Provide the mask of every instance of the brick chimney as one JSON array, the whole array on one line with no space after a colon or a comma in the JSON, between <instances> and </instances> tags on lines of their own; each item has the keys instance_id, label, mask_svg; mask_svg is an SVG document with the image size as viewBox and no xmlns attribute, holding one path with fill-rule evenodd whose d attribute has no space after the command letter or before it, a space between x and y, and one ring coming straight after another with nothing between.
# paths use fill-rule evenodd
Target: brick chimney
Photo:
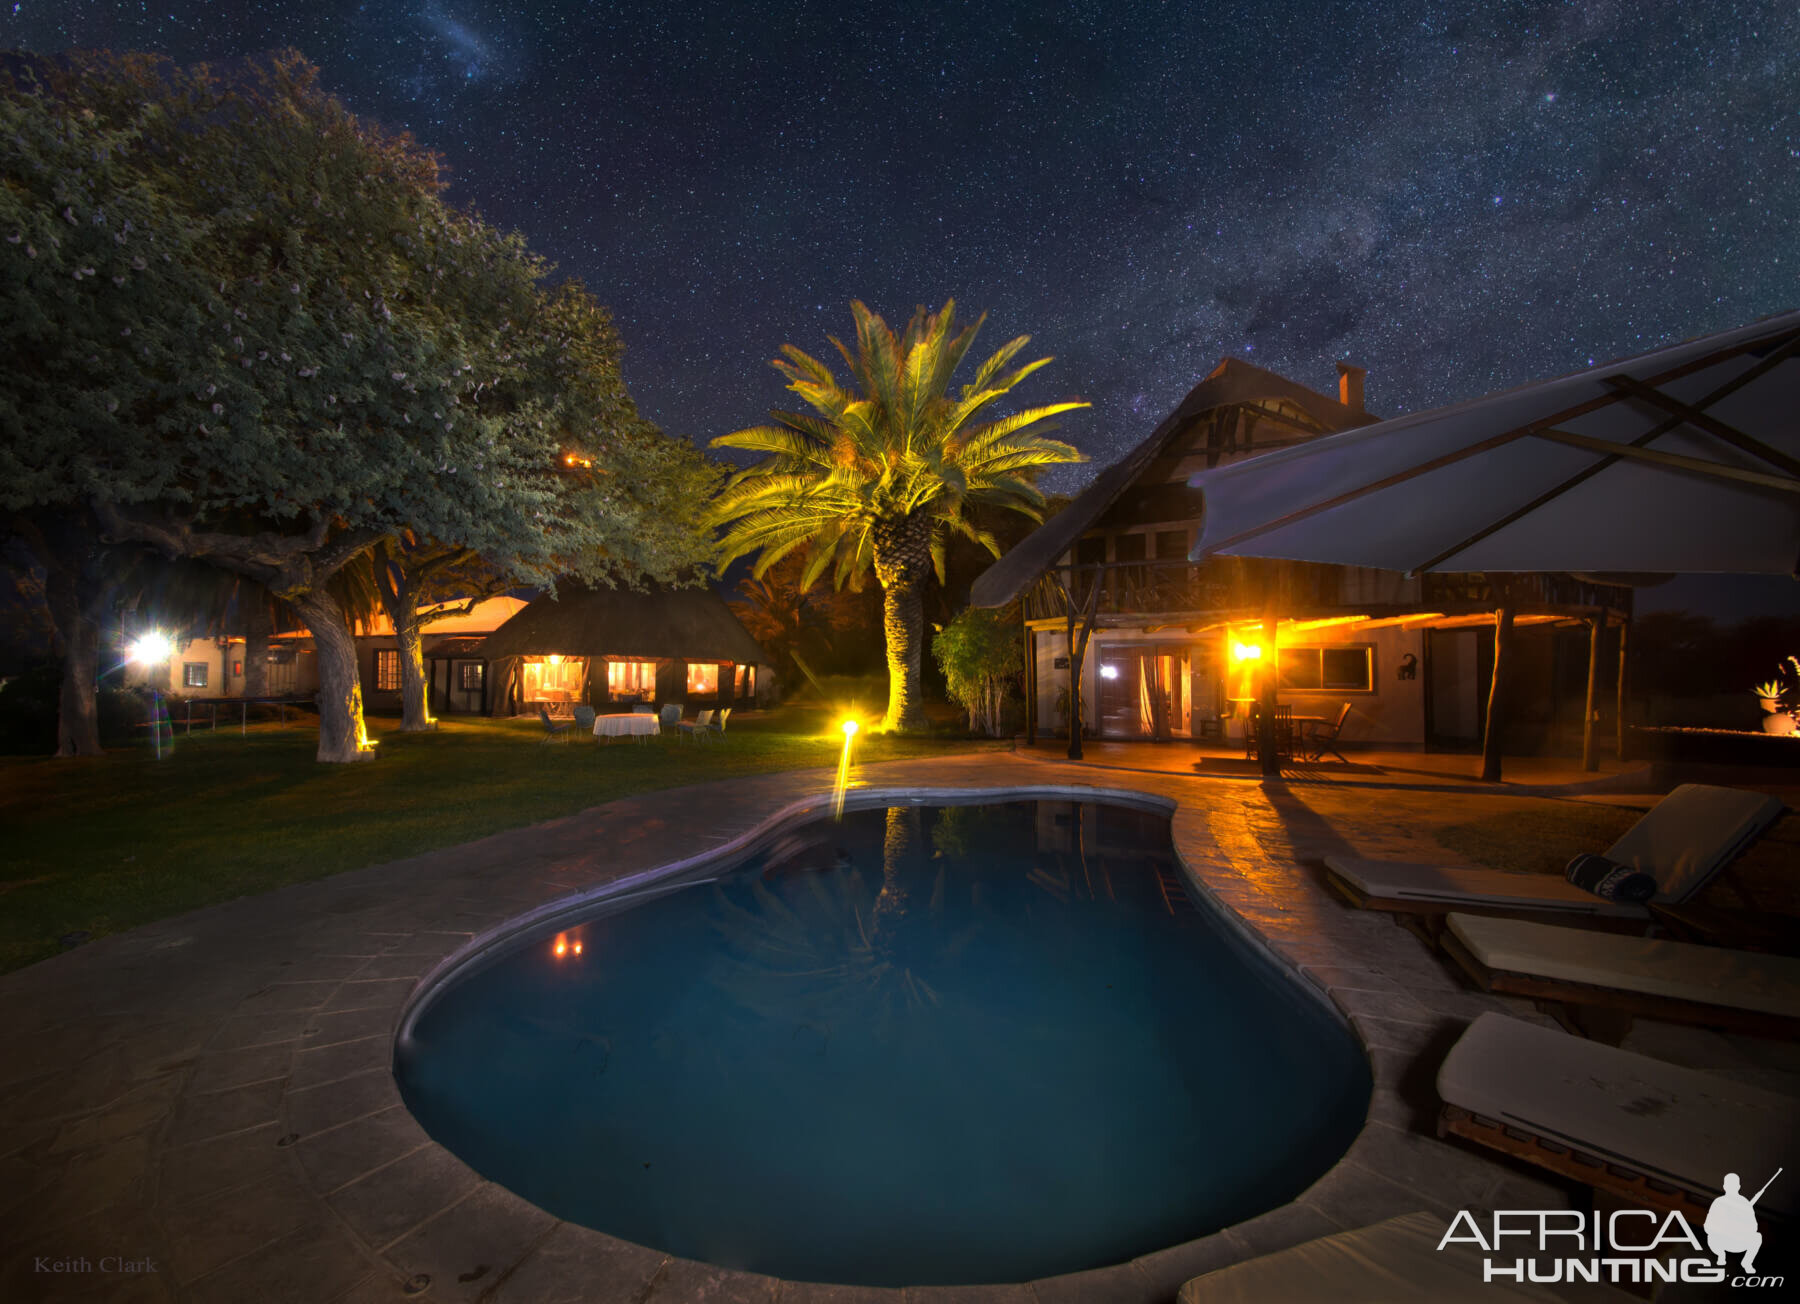
<instances>
[{"instance_id":1,"label":"brick chimney","mask_svg":"<svg viewBox=\"0 0 1800 1304\"><path fill-rule=\"evenodd\" d=\"M1339 396L1340 403L1354 411L1361 413L1364 409L1364 381L1366 374L1366 368L1347 363L1341 362L1337 364Z\"/></svg>"}]
</instances>

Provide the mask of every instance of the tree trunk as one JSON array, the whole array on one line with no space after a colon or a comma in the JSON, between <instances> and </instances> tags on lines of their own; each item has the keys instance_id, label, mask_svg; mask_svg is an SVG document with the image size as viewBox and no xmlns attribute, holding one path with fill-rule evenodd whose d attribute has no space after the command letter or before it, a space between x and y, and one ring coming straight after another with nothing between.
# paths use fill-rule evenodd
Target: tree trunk
<instances>
[{"instance_id":1,"label":"tree trunk","mask_svg":"<svg viewBox=\"0 0 1800 1304\"><path fill-rule=\"evenodd\" d=\"M45 599L64 662L59 701L57 757L103 755L98 732L97 691L100 616L106 608L111 586L104 578L95 546L76 532L55 522L38 529L35 522L20 529L45 569Z\"/></svg>"},{"instance_id":2,"label":"tree trunk","mask_svg":"<svg viewBox=\"0 0 1800 1304\"><path fill-rule=\"evenodd\" d=\"M930 564L929 525L924 519L908 517L896 522L878 524L874 530L874 563L878 581L883 586L886 657L889 676L888 709L880 727L885 731L923 732L927 723L922 709L920 673L924 637L923 589L926 572Z\"/></svg>"},{"instance_id":3,"label":"tree trunk","mask_svg":"<svg viewBox=\"0 0 1800 1304\"><path fill-rule=\"evenodd\" d=\"M302 615L314 640L319 678L317 701L320 719L320 736L316 760L323 762L350 762L376 759L374 746L366 744L361 691L354 640L338 601L321 588L289 599Z\"/></svg>"},{"instance_id":4,"label":"tree trunk","mask_svg":"<svg viewBox=\"0 0 1800 1304\"><path fill-rule=\"evenodd\" d=\"M1497 585L1502 605L1496 614L1493 668L1483 741L1483 764L1481 777L1484 782L1497 783L1503 778L1503 747L1507 698L1507 680L1512 672L1511 663L1515 609L1509 593L1504 585Z\"/></svg>"},{"instance_id":5,"label":"tree trunk","mask_svg":"<svg viewBox=\"0 0 1800 1304\"><path fill-rule=\"evenodd\" d=\"M254 589L253 594L245 592L253 587L249 580L240 582L239 594L245 613L244 694L246 698L268 697L268 659L270 639L273 631L273 622L268 599L260 588Z\"/></svg>"},{"instance_id":6,"label":"tree trunk","mask_svg":"<svg viewBox=\"0 0 1800 1304\"><path fill-rule=\"evenodd\" d=\"M430 714L422 642L422 627L418 617L416 588L400 563L391 559L386 543L376 545L373 557L377 588L387 614L395 630L402 701L402 733L434 730L437 724Z\"/></svg>"}]
</instances>

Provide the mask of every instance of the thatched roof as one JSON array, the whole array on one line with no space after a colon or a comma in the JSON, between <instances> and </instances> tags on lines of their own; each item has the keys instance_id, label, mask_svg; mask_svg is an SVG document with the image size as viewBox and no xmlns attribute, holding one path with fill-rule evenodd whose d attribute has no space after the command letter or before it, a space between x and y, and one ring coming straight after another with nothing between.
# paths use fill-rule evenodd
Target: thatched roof
<instances>
[{"instance_id":1,"label":"thatched roof","mask_svg":"<svg viewBox=\"0 0 1800 1304\"><path fill-rule=\"evenodd\" d=\"M1240 404L1291 403L1326 432L1375 423L1378 417L1352 408L1255 365L1227 357L1215 368L1141 444L1100 473L1065 509L1039 527L978 577L971 589L971 604L982 607L1004 606L1053 565L1125 495L1172 443L1192 432L1196 423L1209 411ZM1146 486L1146 492L1183 490L1181 485Z\"/></svg>"},{"instance_id":2,"label":"thatched roof","mask_svg":"<svg viewBox=\"0 0 1800 1304\"><path fill-rule=\"evenodd\" d=\"M496 630L481 644L481 654L491 659L515 656L623 656L728 661L744 664L771 664L770 658L751 637L726 604L709 588L668 589L653 587L645 591L584 587L564 582L555 598L546 596L533 601Z\"/></svg>"}]
</instances>

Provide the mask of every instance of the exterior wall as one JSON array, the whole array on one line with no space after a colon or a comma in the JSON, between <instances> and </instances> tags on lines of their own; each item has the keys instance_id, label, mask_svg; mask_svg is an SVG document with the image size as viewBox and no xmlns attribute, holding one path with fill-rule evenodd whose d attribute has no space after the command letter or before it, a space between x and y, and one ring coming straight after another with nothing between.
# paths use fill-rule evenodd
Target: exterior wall
<instances>
[{"instance_id":1,"label":"exterior wall","mask_svg":"<svg viewBox=\"0 0 1800 1304\"><path fill-rule=\"evenodd\" d=\"M1341 737L1346 744L1412 748L1424 745L1426 678L1422 668L1424 645L1420 631L1386 627L1355 634L1337 634L1330 628L1297 633L1291 641L1295 647L1370 647L1372 651L1371 692L1336 689L1283 689L1277 699L1298 714L1334 717L1346 701L1353 707ZM1217 653L1217 666L1227 667L1228 643L1223 632L1192 636L1180 631L1101 628L1091 635L1082 669L1083 727L1088 737L1101 737L1098 668L1106 651L1183 644L1197 648L1210 643ZM1055 668L1056 659L1067 655L1066 633L1040 630L1035 636L1039 732L1053 734L1066 727L1057 704L1068 683L1068 670ZM1239 738L1232 720L1233 706L1228 700L1220 705L1221 729L1209 742ZM1400 679L1400 669L1406 656L1413 656L1411 677ZM1220 683L1220 697L1229 696L1229 684ZM1194 706L1209 705L1196 697Z\"/></svg>"}]
</instances>

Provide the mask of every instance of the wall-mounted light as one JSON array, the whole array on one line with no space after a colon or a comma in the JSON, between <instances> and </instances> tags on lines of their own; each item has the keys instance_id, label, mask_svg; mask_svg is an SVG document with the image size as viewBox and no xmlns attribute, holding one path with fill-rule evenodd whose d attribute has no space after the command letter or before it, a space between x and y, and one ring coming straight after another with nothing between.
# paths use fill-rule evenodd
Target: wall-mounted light
<instances>
[{"instance_id":1,"label":"wall-mounted light","mask_svg":"<svg viewBox=\"0 0 1800 1304\"><path fill-rule=\"evenodd\" d=\"M1260 660L1263 652L1262 647L1257 644L1249 644L1241 642L1233 642L1232 653L1234 659L1240 661Z\"/></svg>"},{"instance_id":2,"label":"wall-mounted light","mask_svg":"<svg viewBox=\"0 0 1800 1304\"><path fill-rule=\"evenodd\" d=\"M1103 663L1098 670L1101 678L1108 680L1116 680L1119 676L1119 670L1117 664L1107 663Z\"/></svg>"},{"instance_id":3,"label":"wall-mounted light","mask_svg":"<svg viewBox=\"0 0 1800 1304\"><path fill-rule=\"evenodd\" d=\"M149 664L167 660L173 651L172 642L167 636L157 632L143 634L131 647L129 653L131 660L144 664Z\"/></svg>"}]
</instances>

